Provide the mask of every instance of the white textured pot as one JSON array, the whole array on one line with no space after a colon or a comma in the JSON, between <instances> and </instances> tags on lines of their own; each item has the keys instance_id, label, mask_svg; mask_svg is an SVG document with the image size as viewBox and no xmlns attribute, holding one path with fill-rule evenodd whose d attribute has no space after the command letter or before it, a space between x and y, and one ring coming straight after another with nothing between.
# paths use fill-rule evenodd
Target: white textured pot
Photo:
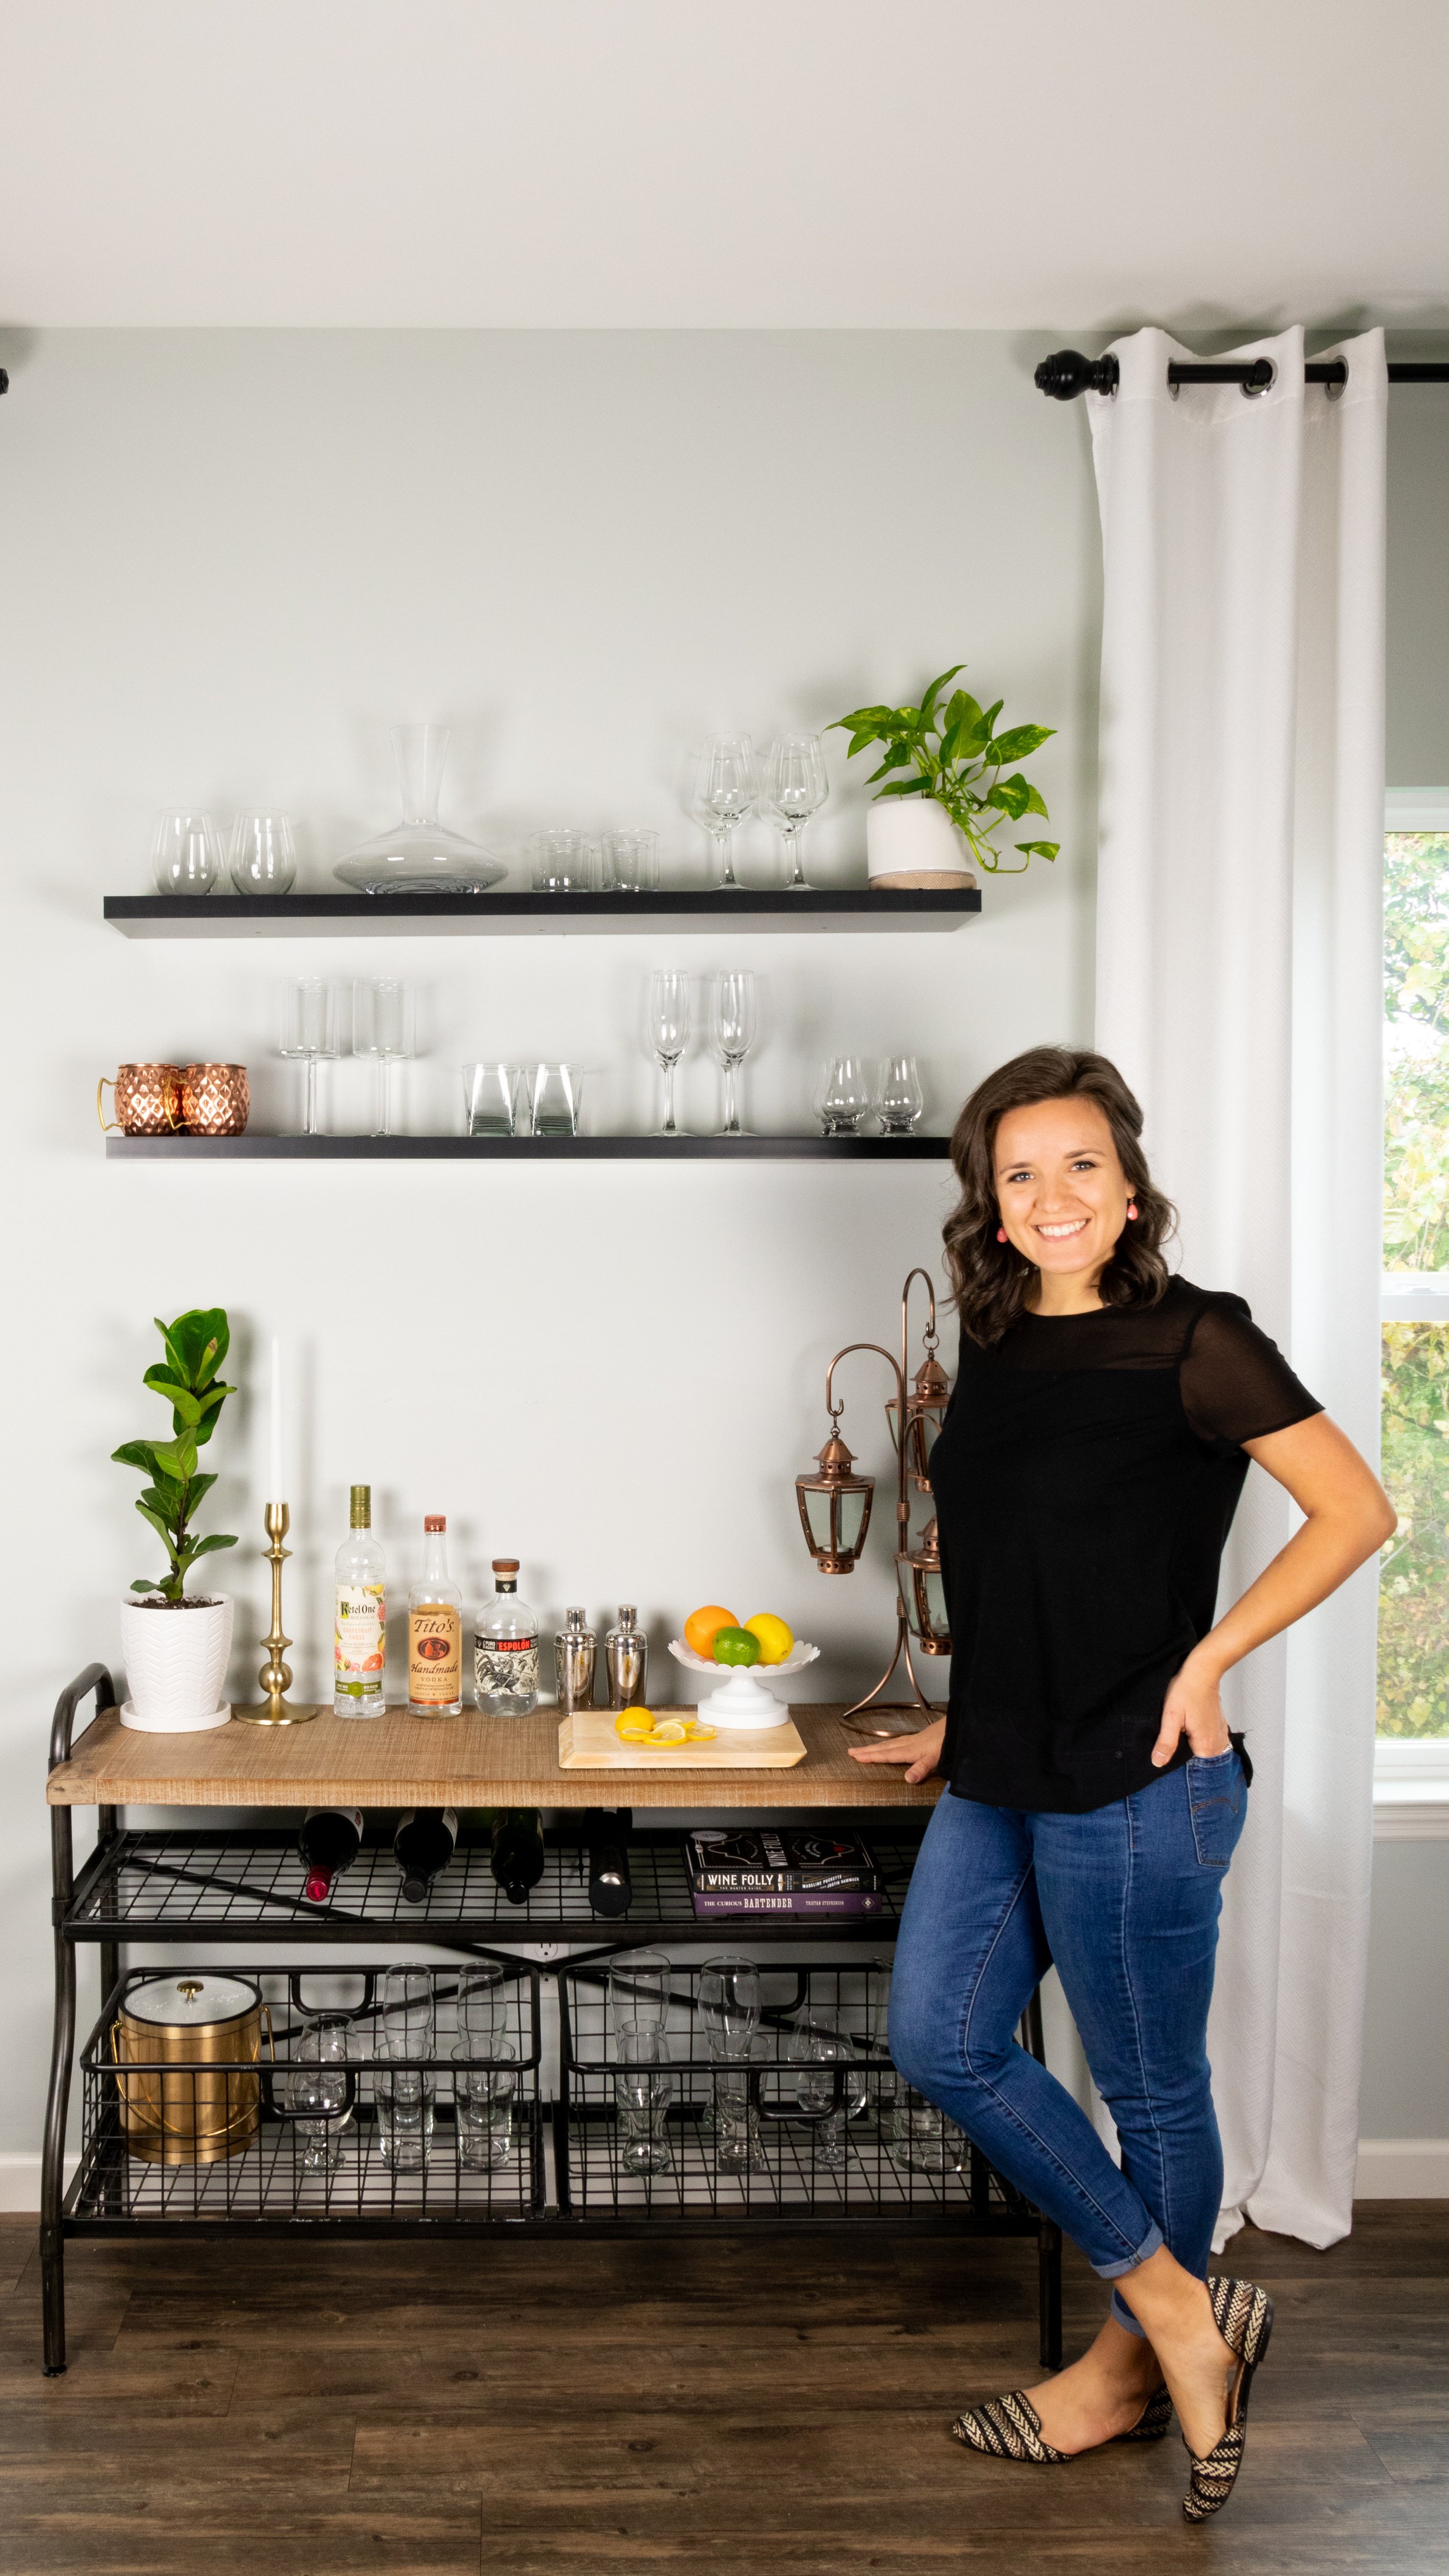
<instances>
[{"instance_id":1,"label":"white textured pot","mask_svg":"<svg viewBox=\"0 0 1449 2576\"><path fill-rule=\"evenodd\" d=\"M204 1731L227 1723L232 1711L223 1698L232 1637L234 1602L227 1596L210 1596L185 1609L149 1608L139 1599L124 1601L121 1608L122 1651L129 1695L121 1710L121 1724L140 1731L170 1733Z\"/></svg>"},{"instance_id":2,"label":"white textured pot","mask_svg":"<svg viewBox=\"0 0 1449 2576\"><path fill-rule=\"evenodd\" d=\"M866 810L868 879L871 884L920 889L972 888L978 882L970 867L968 844L942 804L932 796L878 800Z\"/></svg>"}]
</instances>

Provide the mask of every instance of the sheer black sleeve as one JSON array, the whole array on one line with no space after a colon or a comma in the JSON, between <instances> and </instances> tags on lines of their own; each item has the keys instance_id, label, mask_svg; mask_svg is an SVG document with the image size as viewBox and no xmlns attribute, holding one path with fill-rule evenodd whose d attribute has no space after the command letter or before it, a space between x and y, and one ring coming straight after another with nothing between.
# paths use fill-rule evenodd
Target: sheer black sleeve
<instances>
[{"instance_id":1,"label":"sheer black sleeve","mask_svg":"<svg viewBox=\"0 0 1449 2576\"><path fill-rule=\"evenodd\" d=\"M1197 1438L1234 1447L1302 1422L1324 1409L1295 1376L1276 1344L1253 1323L1247 1303L1235 1296L1220 1293L1203 1306L1181 1363L1180 1388L1184 1411Z\"/></svg>"}]
</instances>

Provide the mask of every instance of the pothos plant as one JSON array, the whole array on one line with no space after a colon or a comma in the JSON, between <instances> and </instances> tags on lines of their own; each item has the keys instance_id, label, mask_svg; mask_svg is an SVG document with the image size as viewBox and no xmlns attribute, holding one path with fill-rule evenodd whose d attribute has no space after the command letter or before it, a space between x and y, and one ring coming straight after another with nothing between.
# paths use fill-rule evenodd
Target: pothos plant
<instances>
[{"instance_id":1,"label":"pothos plant","mask_svg":"<svg viewBox=\"0 0 1449 2576\"><path fill-rule=\"evenodd\" d=\"M169 1442L128 1441L111 1454L114 1461L143 1471L149 1479L135 1506L166 1547L170 1571L162 1580L136 1579L130 1590L159 1597L172 1606L182 1604L188 1570L202 1555L237 1544L234 1536L215 1534L197 1538L191 1525L199 1504L217 1480L214 1474L197 1474L198 1450L211 1439L225 1398L235 1389L217 1378L229 1346L229 1322L224 1310L191 1310L168 1325L154 1318L163 1339L166 1360L147 1369L142 1383L172 1406L173 1436Z\"/></svg>"},{"instance_id":2,"label":"pothos plant","mask_svg":"<svg viewBox=\"0 0 1449 2576\"><path fill-rule=\"evenodd\" d=\"M827 729L845 729L851 734L848 758L879 742L886 753L868 783L885 780L879 798L931 797L939 801L962 832L977 862L987 872L1023 872L1006 864L994 838L1004 824L1031 814L1050 819L1040 792L1016 767L1051 737L1054 729L1027 723L996 733L1004 700L984 710L968 692L958 689L942 704L942 693L965 665L957 665L932 682L918 706L866 706L844 716ZM1035 838L1014 843L1025 869L1033 856L1054 861L1060 844Z\"/></svg>"}]
</instances>

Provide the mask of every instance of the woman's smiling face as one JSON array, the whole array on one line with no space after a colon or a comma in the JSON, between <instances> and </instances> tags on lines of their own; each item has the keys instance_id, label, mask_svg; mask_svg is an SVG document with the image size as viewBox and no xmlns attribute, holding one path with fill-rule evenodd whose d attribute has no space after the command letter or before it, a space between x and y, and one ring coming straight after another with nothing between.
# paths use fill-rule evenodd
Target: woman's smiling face
<instances>
[{"instance_id":1,"label":"woman's smiling face","mask_svg":"<svg viewBox=\"0 0 1449 2576\"><path fill-rule=\"evenodd\" d=\"M1095 1283L1125 1227L1130 1194L1106 1116L1097 1103L1081 1095L1035 1103L1002 1115L994 1144L995 1182L1001 1223L1014 1247L1048 1277L1079 1278Z\"/></svg>"}]
</instances>

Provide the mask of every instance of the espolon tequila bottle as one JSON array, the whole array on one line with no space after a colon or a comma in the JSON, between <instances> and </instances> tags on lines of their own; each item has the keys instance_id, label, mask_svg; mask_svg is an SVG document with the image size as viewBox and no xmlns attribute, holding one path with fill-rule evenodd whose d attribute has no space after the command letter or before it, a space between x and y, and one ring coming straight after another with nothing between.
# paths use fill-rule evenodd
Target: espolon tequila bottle
<instances>
[{"instance_id":1,"label":"espolon tequila bottle","mask_svg":"<svg viewBox=\"0 0 1449 2576\"><path fill-rule=\"evenodd\" d=\"M481 1714L515 1717L529 1714L538 1704L538 1623L532 1611L517 1598L518 1560L492 1560L496 1589L494 1604L480 1607L474 1627L475 1704Z\"/></svg>"}]
</instances>

